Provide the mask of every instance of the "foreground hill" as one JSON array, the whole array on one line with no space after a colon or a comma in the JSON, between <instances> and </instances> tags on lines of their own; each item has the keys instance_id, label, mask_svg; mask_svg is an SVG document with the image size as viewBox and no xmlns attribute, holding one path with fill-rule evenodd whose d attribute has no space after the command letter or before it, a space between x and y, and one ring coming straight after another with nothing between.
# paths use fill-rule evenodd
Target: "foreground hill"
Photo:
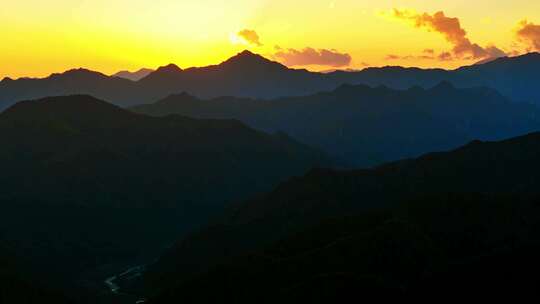
<instances>
[{"instance_id":1,"label":"foreground hill","mask_svg":"<svg viewBox=\"0 0 540 304\"><path fill-rule=\"evenodd\" d=\"M193 200L179 194L190 193L199 202L210 202L219 204L246 191L257 192L266 188L284 177L300 173L324 161L322 153L297 143L282 134L273 136L250 129L238 121L230 120L200 120L177 116L157 118L132 113L88 96L51 97L43 100L21 102L0 114L0 136L4 147L0 153L3 171L2 184L12 186L3 191L0 198L25 199L34 202L44 199L59 204L66 200L69 204L114 205L126 206L157 205L175 206L182 198L186 201ZM160 199L154 203L147 197L131 193L134 189L148 191L148 196L159 194ZM32 191L21 191L20 186L24 180L32 182ZM214 188L215 193L208 193L208 187ZM114 192L102 191L114 188Z\"/></svg>"},{"instance_id":2,"label":"foreground hill","mask_svg":"<svg viewBox=\"0 0 540 304\"><path fill-rule=\"evenodd\" d=\"M347 72L317 73L289 68L248 51L244 51L218 65L197 68L181 69L173 64L162 67L135 82L117 77L111 77L95 72L82 69L73 70L41 79L5 79L0 82L0 109L6 108L20 100L40 98L50 96L76 94L89 94L121 106L149 103L176 93L187 92L200 98L213 98L221 96L231 96L257 98L276 98L284 96L301 96L334 89L343 84L364 84L372 86L384 85L392 88L403 89L416 85L426 88L431 87L442 81L449 81L460 87L487 86L497 90L512 100L533 103L540 103L536 72L540 67L540 54L536 53L515 57L497 59L491 62L450 71L443 70L394 67L370 68L356 72Z\"/></svg>"},{"instance_id":3,"label":"foreground hill","mask_svg":"<svg viewBox=\"0 0 540 304\"><path fill-rule=\"evenodd\" d=\"M280 181L292 176L304 174L310 168L330 163L322 153L295 142L284 135L270 135L253 130L235 120L198 120L174 115L158 118L135 114L89 96L68 96L21 102L0 114L0 136L1 140L0 161L2 190L0 194L0 229L3 239L10 242L17 253L33 261L47 280L68 284L84 282L85 288L97 283L101 289L105 275L126 264L144 261L168 245L172 237L206 221L210 216L219 212L229 201L245 198L259 192L269 190Z\"/></svg>"},{"instance_id":4,"label":"foreground hill","mask_svg":"<svg viewBox=\"0 0 540 304\"><path fill-rule=\"evenodd\" d=\"M0 303L11 304L19 303L22 304L66 304L70 302L59 294L44 289L34 282L29 274L22 271L24 263L17 258L13 256L8 247L0 241Z\"/></svg>"},{"instance_id":5,"label":"foreground hill","mask_svg":"<svg viewBox=\"0 0 540 304\"><path fill-rule=\"evenodd\" d=\"M153 104L137 106L130 109L136 112L157 116L176 114L199 118L238 119L255 128L270 132L282 131L312 146L318 147L352 164L363 166L372 165L404 158L415 157L427 152L447 150L460 146L474 139L499 140L540 130L540 110L529 104L512 102L491 89L480 87L460 90L447 82L442 82L430 89L415 87L402 91L381 87L373 88L362 85L355 86L343 85L334 91L301 97L291 97L272 100L260 100L225 97L208 100L202 100L187 94L172 95Z\"/></svg>"},{"instance_id":6,"label":"foreground hill","mask_svg":"<svg viewBox=\"0 0 540 304\"><path fill-rule=\"evenodd\" d=\"M540 132L501 142L475 142L451 152L430 154L417 159L393 163L373 169L352 171L316 170L301 178L292 179L266 195L239 205L220 223L206 228L180 241L147 272L144 280L148 295L154 295L154 303L169 303L187 301L220 299L224 303L249 303L255 296L264 299L269 303L282 302L292 303L308 299L322 303L342 300L352 296L360 300L363 296L429 298L442 294L462 296L469 291L480 296L535 294L536 289L530 282L540 268L535 253L540 252L540 210L539 200Z\"/></svg>"}]
</instances>

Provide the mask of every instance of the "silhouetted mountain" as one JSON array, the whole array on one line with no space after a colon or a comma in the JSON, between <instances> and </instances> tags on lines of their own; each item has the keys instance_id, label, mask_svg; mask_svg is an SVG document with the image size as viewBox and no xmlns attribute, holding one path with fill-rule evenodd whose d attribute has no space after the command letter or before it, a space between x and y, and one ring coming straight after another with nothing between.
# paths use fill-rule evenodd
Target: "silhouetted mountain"
<instances>
[{"instance_id":1,"label":"silhouetted mountain","mask_svg":"<svg viewBox=\"0 0 540 304\"><path fill-rule=\"evenodd\" d=\"M130 263L139 263L151 257L168 245L176 235L205 222L211 216L221 211L228 201L244 198L269 189L288 177L303 174L312 167L330 163L327 157L320 152L295 142L283 134L270 135L250 129L237 120L199 120L174 115L158 118L135 114L89 96L78 95L20 102L0 114L0 136L3 147L0 151L1 183L0 202L0 228L4 239L14 244L17 253L27 258L41 278L62 287L69 286L71 292L84 295L79 289L103 289L103 278Z\"/></svg>"},{"instance_id":2,"label":"silhouetted mountain","mask_svg":"<svg viewBox=\"0 0 540 304\"><path fill-rule=\"evenodd\" d=\"M303 177L290 180L266 195L238 205L223 220L180 241L146 273L144 282L153 303L163 303L220 300L221 303L249 303L257 296L265 303L292 303L308 299L318 303L332 302L352 296L356 299L367 297L427 299L447 293L457 296L472 295L492 298L500 295L535 294L537 288L531 283L540 267L535 254L540 251L540 132L501 142L473 142L455 151L429 154L417 159L388 164L374 169L349 171L315 170Z\"/></svg>"},{"instance_id":3,"label":"silhouetted mountain","mask_svg":"<svg viewBox=\"0 0 540 304\"><path fill-rule=\"evenodd\" d=\"M121 71L111 76L113 76L118 77L134 81L137 81L147 76L151 73L155 71L154 70L145 68L142 68L137 71L133 72L127 71Z\"/></svg>"},{"instance_id":4,"label":"silhouetted mountain","mask_svg":"<svg viewBox=\"0 0 540 304\"><path fill-rule=\"evenodd\" d=\"M41 79L23 78L15 80L0 82L0 111L22 100L36 99L51 96L55 96L77 94L87 94L95 96L106 97L110 100L122 101L128 92L134 90L134 83L126 79L115 77L110 77L100 73L91 71L84 69L73 69L60 74L53 74L46 78Z\"/></svg>"},{"instance_id":5,"label":"silhouetted mountain","mask_svg":"<svg viewBox=\"0 0 540 304\"><path fill-rule=\"evenodd\" d=\"M218 65L196 68L168 70L166 74L159 70L151 74L139 82L139 97L134 101L149 100L156 100L167 96L172 93L188 92L200 97L235 96L252 96L259 97L297 95L311 91L303 87L316 79L322 79L322 75L301 70L291 70L281 64L268 60L261 56L245 51Z\"/></svg>"},{"instance_id":6,"label":"silhouetted mountain","mask_svg":"<svg viewBox=\"0 0 540 304\"><path fill-rule=\"evenodd\" d=\"M536 276L540 266L537 255L540 251L538 244L540 223L539 201L475 194L454 194L434 196L407 203L402 208L374 214L328 220L312 228L285 238L269 246L252 251L220 265L208 272L177 281L149 301L149 303L198 303L218 301L222 303L251 303L254 298L260 298L259 303L337 303L367 299L431 301L444 295L445 299L461 299L465 297L477 299L524 298L537 295Z\"/></svg>"},{"instance_id":7,"label":"silhouetted mountain","mask_svg":"<svg viewBox=\"0 0 540 304\"><path fill-rule=\"evenodd\" d=\"M442 81L449 81L459 87L485 86L495 89L512 100L540 104L540 94L536 88L539 84L535 79L536 72L540 66L540 53L531 53L515 57L502 57L483 64L472 65L449 71L440 69L426 69L393 67L375 68L369 68L357 73L348 74L340 73L334 76L340 78L345 82L354 83L363 83L369 85L385 85L393 88L404 89L417 85L426 88L431 87Z\"/></svg>"},{"instance_id":8,"label":"silhouetted mountain","mask_svg":"<svg viewBox=\"0 0 540 304\"><path fill-rule=\"evenodd\" d=\"M69 303L69 301L59 294L47 290L33 282L31 276L26 272L21 270L24 264L17 258L9 254L10 250L0 241L0 303L7 304L56 304Z\"/></svg>"},{"instance_id":9,"label":"silhouetted mountain","mask_svg":"<svg viewBox=\"0 0 540 304\"><path fill-rule=\"evenodd\" d=\"M498 140L540 130L540 111L532 105L511 102L493 90L486 88L457 89L449 82L442 82L431 88L413 87L404 91L393 90L385 87L372 88L361 85L357 86L343 85L331 92L301 97L290 97L267 101L229 97L224 97L208 100L201 100L188 94L172 95L153 104L133 107L133 111L150 115L161 116L175 113L197 118L239 119L252 127L269 132L283 131L301 141L324 150L352 164L364 166L405 158L418 156L423 153L452 149L475 139Z\"/></svg>"},{"instance_id":10,"label":"silhouetted mountain","mask_svg":"<svg viewBox=\"0 0 540 304\"><path fill-rule=\"evenodd\" d=\"M277 72L289 70L287 67L281 64L267 59L260 55L251 52L246 50L227 60L220 65L223 69L227 69L233 71L240 71L242 70L252 72L266 72L277 71Z\"/></svg>"},{"instance_id":11,"label":"silhouetted mountain","mask_svg":"<svg viewBox=\"0 0 540 304\"><path fill-rule=\"evenodd\" d=\"M331 73L316 73L303 70L290 69L248 51L245 51L218 65L199 68L190 68L183 70L173 65L161 68L135 83L116 77L108 77L99 73L86 71L89 77L83 79L69 72L40 79L22 79L0 82L0 109L5 108L20 100L39 98L56 95L87 94L110 101L118 106L127 106L152 102L170 95L185 92L200 98L213 98L221 96L231 96L268 99L286 96L301 96L334 89L343 84L364 84L372 86L384 85L395 89L405 89L416 85L426 88L431 87L444 80L449 81L458 87L487 86L497 90L512 100L533 103L540 102L536 72L540 66L540 54L534 53L522 56L498 59L485 64L472 66L450 71L434 69L403 68L399 67L370 68L357 72L338 71Z\"/></svg>"}]
</instances>

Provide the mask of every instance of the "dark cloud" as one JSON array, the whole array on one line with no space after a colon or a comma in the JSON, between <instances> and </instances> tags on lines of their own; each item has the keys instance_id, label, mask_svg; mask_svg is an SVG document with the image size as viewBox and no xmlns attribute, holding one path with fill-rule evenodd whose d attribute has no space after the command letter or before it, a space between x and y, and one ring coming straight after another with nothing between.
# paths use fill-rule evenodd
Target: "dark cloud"
<instances>
[{"instance_id":1,"label":"dark cloud","mask_svg":"<svg viewBox=\"0 0 540 304\"><path fill-rule=\"evenodd\" d=\"M416 27L421 28L425 28L443 34L447 41L453 45L452 56L448 56L447 52L439 54L438 58L444 60L448 60L452 58L465 59L480 59L501 57L507 55L504 51L494 46L485 48L475 43L471 42L467 36L467 32L461 27L460 20L456 18L447 17L444 12L440 11L432 15L426 13L420 14L408 11L402 11L394 8L393 14L396 18L413 21Z\"/></svg>"},{"instance_id":2,"label":"dark cloud","mask_svg":"<svg viewBox=\"0 0 540 304\"><path fill-rule=\"evenodd\" d=\"M263 45L260 40L260 38L256 31L247 29L245 29L240 31L236 34L250 44L258 46L262 46Z\"/></svg>"},{"instance_id":3,"label":"dark cloud","mask_svg":"<svg viewBox=\"0 0 540 304\"><path fill-rule=\"evenodd\" d=\"M288 49L278 49L274 56L280 62L288 66L300 66L317 65L335 67L342 67L351 65L352 57L346 53L341 53L335 50L323 49L318 50L308 47L302 50L298 50L290 48Z\"/></svg>"},{"instance_id":4,"label":"dark cloud","mask_svg":"<svg viewBox=\"0 0 540 304\"><path fill-rule=\"evenodd\" d=\"M522 20L524 21L520 22L518 30L516 32L517 37L522 41L528 44L529 48L533 50L540 51L540 26L529 22L526 20Z\"/></svg>"}]
</instances>

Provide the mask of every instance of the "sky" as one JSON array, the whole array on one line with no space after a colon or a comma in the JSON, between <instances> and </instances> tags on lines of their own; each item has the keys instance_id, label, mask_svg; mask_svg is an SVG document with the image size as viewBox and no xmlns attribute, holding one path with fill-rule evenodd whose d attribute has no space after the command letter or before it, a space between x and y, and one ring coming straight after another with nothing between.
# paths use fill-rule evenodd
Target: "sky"
<instances>
[{"instance_id":1,"label":"sky","mask_svg":"<svg viewBox=\"0 0 540 304\"><path fill-rule=\"evenodd\" d=\"M123 70L136 70L143 67L154 68L173 63L183 68L217 64L245 49L252 51L295 68L307 68L311 70L360 69L370 66L392 65L453 68L504 55L514 55L540 50L540 1L522 0L410 0L406 1L330 0L50 0L2 0L0 7L0 77L44 77L52 73L82 67L110 74Z\"/></svg>"}]
</instances>

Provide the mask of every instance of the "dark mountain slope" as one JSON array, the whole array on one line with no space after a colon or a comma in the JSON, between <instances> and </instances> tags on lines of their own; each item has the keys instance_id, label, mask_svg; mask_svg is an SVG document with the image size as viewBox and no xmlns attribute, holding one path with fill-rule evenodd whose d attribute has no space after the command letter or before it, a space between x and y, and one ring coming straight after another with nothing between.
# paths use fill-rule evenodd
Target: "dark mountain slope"
<instances>
[{"instance_id":1,"label":"dark mountain slope","mask_svg":"<svg viewBox=\"0 0 540 304\"><path fill-rule=\"evenodd\" d=\"M134 85L132 81L116 77L110 77L100 73L83 69L73 69L60 74L53 74L46 78L41 79L23 78L15 80L3 80L0 84L0 111L7 108L19 101L33 99L55 96L77 94L86 94L96 96L108 100L113 100L119 104L125 101L129 100L130 91L134 90Z\"/></svg>"},{"instance_id":2,"label":"dark mountain slope","mask_svg":"<svg viewBox=\"0 0 540 304\"><path fill-rule=\"evenodd\" d=\"M356 72L315 73L304 70L291 69L252 53L245 51L218 65L198 68L181 69L173 65L163 67L136 82L116 77L108 77L102 74L85 70L74 70L41 79L5 79L0 82L0 109L6 108L20 100L40 98L50 96L76 94L89 94L121 106L149 103L173 94L187 92L200 98L213 98L221 96L231 96L257 98L277 98L285 96L301 96L334 89L343 84L364 84L372 86L384 85L398 89L405 89L416 85L426 88L431 87L442 81L449 81L458 87L487 86L497 90L512 100L533 103L540 102L536 72L540 66L540 55L536 53L515 57L501 58L488 63L450 71L435 69L426 70L415 68L392 67L370 68Z\"/></svg>"},{"instance_id":3,"label":"dark mountain slope","mask_svg":"<svg viewBox=\"0 0 540 304\"><path fill-rule=\"evenodd\" d=\"M73 182L73 177L89 179L101 177L100 187L109 187L106 182L113 182L116 188L123 184L132 188L137 183L142 186L156 178L166 183L155 186L161 189L147 189L156 193L181 193L180 187L189 187L179 182L180 177L196 180L204 188L214 182L226 191L220 193L220 200L227 200L227 193L239 192L233 187L242 183L234 178L221 181L221 177L252 172L261 177L249 177L252 187L246 187L251 191L257 191L264 184L268 185L293 172L300 173L324 159L322 154L294 142L283 136L271 136L248 128L238 121L212 120L198 120L176 116L156 118L131 113L88 96L72 96L19 103L0 115L0 134L6 148L0 152L6 168L11 168L17 173L19 165L36 168L28 173L22 170L23 175L31 176L40 172L46 174L44 182L50 183L50 174L58 174L54 180L58 182L64 178ZM40 198L37 188L46 191L59 190L52 185L41 188L37 179L30 194ZM2 178L9 183L15 176L5 174ZM84 188L73 191L95 191L84 184ZM189 184L191 194L198 187ZM129 176L130 182L119 181ZM131 205L138 205L132 200ZM175 205L172 201L167 205Z\"/></svg>"},{"instance_id":4,"label":"dark mountain slope","mask_svg":"<svg viewBox=\"0 0 540 304\"><path fill-rule=\"evenodd\" d=\"M244 283L258 285L267 292L296 285L313 276L344 273L351 267L356 282L375 284L384 290L389 287L399 289L401 284L413 284L430 271L444 271L430 264L434 263L440 267L486 254L494 254L499 250L529 245L540 240L540 211L538 207L540 156L540 134L536 133L502 142L474 142L453 152L429 154L418 159L397 162L373 169L341 172L332 170L315 170L303 177L290 180L266 195L239 205L220 223L202 230L182 240L153 266L146 276L146 285L152 292L179 282L196 281L195 285L177 285L172 291L178 301L191 293L181 293L186 288L196 290L203 284L208 287L216 279L226 275L235 289ZM258 252L253 263L248 259L212 273L197 279L200 274L252 252ZM312 228L329 218L339 218L360 216L351 223L355 226L339 228L349 222L334 221L330 228ZM280 245L285 247L271 252L259 252L283 238L290 240ZM295 239L294 234L313 229L312 234ZM282 254L292 257L283 260ZM249 295L250 286L245 289Z\"/></svg>"},{"instance_id":5,"label":"dark mountain slope","mask_svg":"<svg viewBox=\"0 0 540 304\"><path fill-rule=\"evenodd\" d=\"M71 303L61 295L44 289L33 282L30 273L20 270L25 268L23 262L13 256L8 247L0 241L0 303L9 304L56 304Z\"/></svg>"},{"instance_id":6,"label":"dark mountain slope","mask_svg":"<svg viewBox=\"0 0 540 304\"><path fill-rule=\"evenodd\" d=\"M308 301L315 303L334 303L338 301L360 301L367 298L426 301L441 297L458 300L466 296L480 299L521 298L538 295L534 279L540 266L536 256L540 248L540 211L538 199L524 199L517 196L470 194L440 194L402 203L400 207L379 212L366 213L360 216L330 219L310 229L291 235L271 245L248 252L203 274L174 282L149 303L173 303L178 302L201 303L219 300L223 303L250 303L256 297L263 303L295 303Z\"/></svg>"},{"instance_id":7,"label":"dark mountain slope","mask_svg":"<svg viewBox=\"0 0 540 304\"><path fill-rule=\"evenodd\" d=\"M337 72L330 74L330 78L338 82L355 84L360 83L373 86L384 85L398 89L405 89L412 86L431 87L442 81L449 81L459 87L485 86L495 89L513 101L520 101L537 104L540 102L540 94L537 89L536 71L540 68L540 53L530 53L521 56L500 58L483 64L478 64L453 70L408 68L395 67L369 68L359 72L350 73L344 72Z\"/></svg>"},{"instance_id":8,"label":"dark mountain slope","mask_svg":"<svg viewBox=\"0 0 540 304\"><path fill-rule=\"evenodd\" d=\"M496 89L500 92L516 101L523 101L538 104L540 103L540 94L538 91L537 72L540 67L540 53L530 53L522 56L500 58L482 65L477 65L461 68L455 71L453 78L449 78L457 85L469 85L474 84L488 86Z\"/></svg>"},{"instance_id":9,"label":"dark mountain slope","mask_svg":"<svg viewBox=\"0 0 540 304\"><path fill-rule=\"evenodd\" d=\"M446 150L460 146L476 138L484 140L499 140L540 130L540 111L532 105L513 103L491 89L481 87L459 90L447 82L442 82L428 90L417 87L402 91L379 87L356 86L344 85L333 91L309 96L283 98L270 101L224 97L208 100L201 100L186 94L174 95L150 105L135 106L132 111L157 116L162 116L174 113L199 118L213 118L238 119L253 127L270 132L282 131L310 145L318 147L355 165L372 165L403 158L414 157L426 152Z\"/></svg>"},{"instance_id":10,"label":"dark mountain slope","mask_svg":"<svg viewBox=\"0 0 540 304\"><path fill-rule=\"evenodd\" d=\"M174 115L158 118L135 114L89 96L68 96L21 102L0 114L0 166L2 170L0 200L0 230L21 256L27 257L43 278L74 291L78 288L103 288L102 280L115 271L134 263L145 263L171 242L173 237L207 221L212 215L219 213L229 201L241 199L270 189L280 181L295 175L301 175L311 168L330 163L321 152L297 143L284 135L270 135L250 129L240 122L232 120L198 120Z\"/></svg>"}]
</instances>

